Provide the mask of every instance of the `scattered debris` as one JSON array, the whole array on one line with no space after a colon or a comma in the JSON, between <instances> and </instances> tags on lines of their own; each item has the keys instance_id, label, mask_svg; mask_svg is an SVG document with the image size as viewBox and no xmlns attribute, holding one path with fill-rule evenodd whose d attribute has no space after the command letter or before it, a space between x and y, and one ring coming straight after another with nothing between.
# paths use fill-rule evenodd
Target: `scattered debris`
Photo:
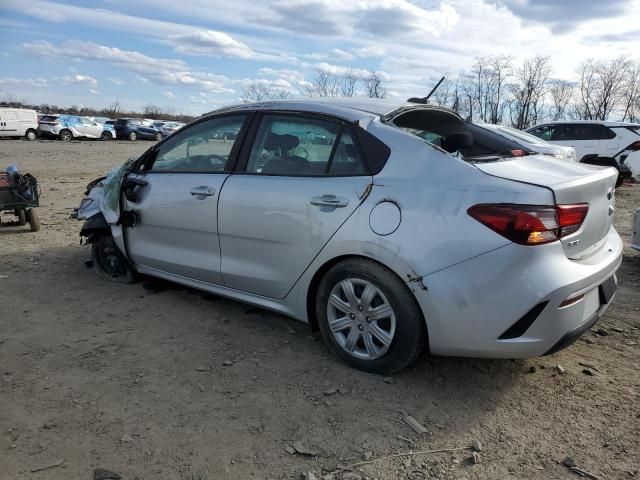
<instances>
[{"instance_id":1,"label":"scattered debris","mask_svg":"<svg viewBox=\"0 0 640 480\"><path fill-rule=\"evenodd\" d=\"M333 387L331 388L326 390L322 393L326 396L330 396L335 394L338 393L338 388Z\"/></svg>"},{"instance_id":2,"label":"scattered debris","mask_svg":"<svg viewBox=\"0 0 640 480\"><path fill-rule=\"evenodd\" d=\"M383 380L383 381L385 384L389 384L391 385L395 383L395 380L391 377L385 377Z\"/></svg>"},{"instance_id":3,"label":"scattered debris","mask_svg":"<svg viewBox=\"0 0 640 480\"><path fill-rule=\"evenodd\" d=\"M317 480L317 479L316 475L312 472L310 471L308 471L303 474L303 479L306 480Z\"/></svg>"},{"instance_id":4,"label":"scattered debris","mask_svg":"<svg viewBox=\"0 0 640 480\"><path fill-rule=\"evenodd\" d=\"M558 373L562 374L566 373L566 370L562 365L558 364L557 363L556 367L555 367L558 372Z\"/></svg>"},{"instance_id":5,"label":"scattered debris","mask_svg":"<svg viewBox=\"0 0 640 480\"><path fill-rule=\"evenodd\" d=\"M296 453L296 450L291 446L288 445L284 447L284 449L288 454L292 455Z\"/></svg>"},{"instance_id":6,"label":"scattered debris","mask_svg":"<svg viewBox=\"0 0 640 480\"><path fill-rule=\"evenodd\" d=\"M611 330L617 333L624 333L624 330L622 328L618 327L612 327Z\"/></svg>"},{"instance_id":7,"label":"scattered debris","mask_svg":"<svg viewBox=\"0 0 640 480\"><path fill-rule=\"evenodd\" d=\"M596 367L591 364L587 363L579 362L579 366L580 365L587 368L595 371L599 373L601 372L596 368Z\"/></svg>"},{"instance_id":8,"label":"scattered debris","mask_svg":"<svg viewBox=\"0 0 640 480\"><path fill-rule=\"evenodd\" d=\"M388 455L367 461L363 461L348 465L339 467L323 476L323 478L332 478L337 473L349 471L364 465L371 464L391 459L407 457L419 455L423 455L453 452L466 450L465 446L464 447L448 448L431 450L413 451Z\"/></svg>"},{"instance_id":9,"label":"scattered debris","mask_svg":"<svg viewBox=\"0 0 640 480\"><path fill-rule=\"evenodd\" d=\"M410 427L417 433L421 435L426 433L428 432L426 428L411 416L407 415L403 419L406 424Z\"/></svg>"},{"instance_id":10,"label":"scattered debris","mask_svg":"<svg viewBox=\"0 0 640 480\"><path fill-rule=\"evenodd\" d=\"M289 326L288 327L287 325L286 330L289 334L296 334L297 332L293 327Z\"/></svg>"},{"instance_id":11,"label":"scattered debris","mask_svg":"<svg viewBox=\"0 0 640 480\"><path fill-rule=\"evenodd\" d=\"M133 438L130 436L125 434L125 435L122 436L120 440L123 443L129 443L133 441Z\"/></svg>"},{"instance_id":12,"label":"scattered debris","mask_svg":"<svg viewBox=\"0 0 640 480\"><path fill-rule=\"evenodd\" d=\"M222 365L225 366L232 366L234 363L234 361L230 360L225 360Z\"/></svg>"},{"instance_id":13,"label":"scattered debris","mask_svg":"<svg viewBox=\"0 0 640 480\"><path fill-rule=\"evenodd\" d=\"M471 461L472 459L473 464L479 464L481 461L481 457L479 453L475 451L472 453Z\"/></svg>"},{"instance_id":14,"label":"scattered debris","mask_svg":"<svg viewBox=\"0 0 640 480\"><path fill-rule=\"evenodd\" d=\"M55 424L51 422L48 422L43 425L43 428L49 430L55 428L56 426Z\"/></svg>"},{"instance_id":15,"label":"scattered debris","mask_svg":"<svg viewBox=\"0 0 640 480\"><path fill-rule=\"evenodd\" d=\"M307 456L317 456L317 452L314 451L306 447L302 442L298 440L293 443L292 446L296 453Z\"/></svg>"},{"instance_id":16,"label":"scattered debris","mask_svg":"<svg viewBox=\"0 0 640 480\"><path fill-rule=\"evenodd\" d=\"M94 480L120 480L121 476L117 473L105 469L99 468L98 468L94 470Z\"/></svg>"},{"instance_id":17,"label":"scattered debris","mask_svg":"<svg viewBox=\"0 0 640 480\"><path fill-rule=\"evenodd\" d=\"M208 368L203 366L198 366L200 367L197 367L196 371L200 372L204 372L208 371Z\"/></svg>"},{"instance_id":18,"label":"scattered debris","mask_svg":"<svg viewBox=\"0 0 640 480\"><path fill-rule=\"evenodd\" d=\"M411 439L404 437L400 435L397 436L398 439L408 443L413 446L417 445L416 444L416 442Z\"/></svg>"},{"instance_id":19,"label":"scattered debris","mask_svg":"<svg viewBox=\"0 0 640 480\"><path fill-rule=\"evenodd\" d=\"M565 466L569 468L571 468L576 467L576 463L574 459L572 457L568 456L567 456L563 459L562 464Z\"/></svg>"},{"instance_id":20,"label":"scattered debris","mask_svg":"<svg viewBox=\"0 0 640 480\"><path fill-rule=\"evenodd\" d=\"M593 371L587 368L586 368L582 370L582 373L589 376L594 376L594 375Z\"/></svg>"},{"instance_id":21,"label":"scattered debris","mask_svg":"<svg viewBox=\"0 0 640 480\"><path fill-rule=\"evenodd\" d=\"M601 479L597 476L588 472L577 467L572 467L571 466L570 471L577 474L582 477L589 478L593 480L599 480Z\"/></svg>"},{"instance_id":22,"label":"scattered debris","mask_svg":"<svg viewBox=\"0 0 640 480\"><path fill-rule=\"evenodd\" d=\"M200 392L206 392L206 389L204 385L200 384L199 383L199 387L198 387Z\"/></svg>"},{"instance_id":23,"label":"scattered debris","mask_svg":"<svg viewBox=\"0 0 640 480\"><path fill-rule=\"evenodd\" d=\"M607 336L609 335L608 331L603 328L600 328L595 331L596 336L597 335L602 336Z\"/></svg>"},{"instance_id":24,"label":"scattered debris","mask_svg":"<svg viewBox=\"0 0 640 480\"><path fill-rule=\"evenodd\" d=\"M373 457L373 453L370 451L366 451L362 454L362 458L364 461L368 461L372 459Z\"/></svg>"},{"instance_id":25,"label":"scattered debris","mask_svg":"<svg viewBox=\"0 0 640 480\"><path fill-rule=\"evenodd\" d=\"M474 439L471 444L471 448L476 452L481 452L482 450L482 446L481 442L475 439Z\"/></svg>"},{"instance_id":26,"label":"scattered debris","mask_svg":"<svg viewBox=\"0 0 640 480\"><path fill-rule=\"evenodd\" d=\"M59 459L49 464L44 466L31 469L31 473L42 471L60 466L64 463L64 459Z\"/></svg>"},{"instance_id":27,"label":"scattered debris","mask_svg":"<svg viewBox=\"0 0 640 480\"><path fill-rule=\"evenodd\" d=\"M537 369L536 368L536 367L532 365L532 366L529 367L528 373L535 373Z\"/></svg>"}]
</instances>

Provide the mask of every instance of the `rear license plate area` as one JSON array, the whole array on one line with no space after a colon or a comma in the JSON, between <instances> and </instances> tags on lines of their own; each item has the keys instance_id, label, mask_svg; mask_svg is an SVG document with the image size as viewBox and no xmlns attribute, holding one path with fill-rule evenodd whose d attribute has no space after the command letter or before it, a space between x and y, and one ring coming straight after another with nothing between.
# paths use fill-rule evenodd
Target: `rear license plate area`
<instances>
[{"instance_id":1,"label":"rear license plate area","mask_svg":"<svg viewBox=\"0 0 640 480\"><path fill-rule=\"evenodd\" d=\"M613 296L617 288L617 286L614 275L612 276L604 282L599 286L599 290L600 302L602 304L608 304Z\"/></svg>"}]
</instances>

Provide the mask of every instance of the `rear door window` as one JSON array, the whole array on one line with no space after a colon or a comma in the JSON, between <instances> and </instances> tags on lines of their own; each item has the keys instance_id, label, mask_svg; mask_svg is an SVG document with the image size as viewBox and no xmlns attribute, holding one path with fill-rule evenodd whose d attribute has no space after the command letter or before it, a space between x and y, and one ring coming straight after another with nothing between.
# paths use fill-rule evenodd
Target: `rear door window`
<instances>
[{"instance_id":1,"label":"rear door window","mask_svg":"<svg viewBox=\"0 0 640 480\"><path fill-rule=\"evenodd\" d=\"M367 169L351 128L329 120L293 115L273 115L269 114L264 116L259 128L250 154L246 172L253 174L287 176L336 176L367 175Z\"/></svg>"}]
</instances>

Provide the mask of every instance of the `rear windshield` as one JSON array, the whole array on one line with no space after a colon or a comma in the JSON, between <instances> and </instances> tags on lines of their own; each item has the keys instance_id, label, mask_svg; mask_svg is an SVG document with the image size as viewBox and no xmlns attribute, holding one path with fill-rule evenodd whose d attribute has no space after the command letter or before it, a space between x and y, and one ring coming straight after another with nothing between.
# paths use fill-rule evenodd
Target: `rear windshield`
<instances>
[{"instance_id":1,"label":"rear windshield","mask_svg":"<svg viewBox=\"0 0 640 480\"><path fill-rule=\"evenodd\" d=\"M393 119L393 124L397 127L422 139L431 144L441 148L445 139L449 136L469 131L473 136L473 145L462 149L453 154L469 162L490 162L531 153L528 149L515 141L497 133L465 121L453 113L441 110L417 109L400 114Z\"/></svg>"},{"instance_id":2,"label":"rear windshield","mask_svg":"<svg viewBox=\"0 0 640 480\"><path fill-rule=\"evenodd\" d=\"M52 122L56 121L58 117L56 116L48 115L44 115L40 120L40 122Z\"/></svg>"},{"instance_id":3,"label":"rear windshield","mask_svg":"<svg viewBox=\"0 0 640 480\"><path fill-rule=\"evenodd\" d=\"M129 119L118 119L115 121L115 125L127 125L125 124L129 123Z\"/></svg>"}]
</instances>

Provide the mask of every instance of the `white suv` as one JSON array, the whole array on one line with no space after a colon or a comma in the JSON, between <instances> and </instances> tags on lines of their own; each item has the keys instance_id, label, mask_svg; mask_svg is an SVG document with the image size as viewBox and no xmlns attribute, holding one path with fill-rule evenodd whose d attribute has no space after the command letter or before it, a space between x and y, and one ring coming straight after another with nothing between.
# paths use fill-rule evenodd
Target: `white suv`
<instances>
[{"instance_id":1,"label":"white suv","mask_svg":"<svg viewBox=\"0 0 640 480\"><path fill-rule=\"evenodd\" d=\"M582 162L589 156L608 157L616 160L621 176L629 171L624 164L629 155L640 151L640 124L621 122L597 121L558 121L534 126L526 131L536 136L551 143L575 147L577 159Z\"/></svg>"}]
</instances>

